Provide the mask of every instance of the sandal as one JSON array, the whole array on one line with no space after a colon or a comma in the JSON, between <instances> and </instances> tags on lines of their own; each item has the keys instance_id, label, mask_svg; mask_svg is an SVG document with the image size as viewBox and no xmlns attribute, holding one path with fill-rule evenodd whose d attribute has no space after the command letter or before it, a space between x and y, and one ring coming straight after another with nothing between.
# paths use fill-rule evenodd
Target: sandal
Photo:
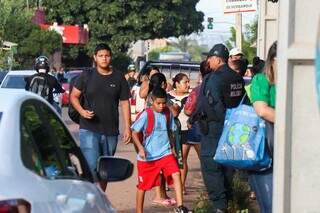
<instances>
[{"instance_id":1,"label":"sandal","mask_svg":"<svg viewBox=\"0 0 320 213\"><path fill-rule=\"evenodd\" d=\"M173 198L169 198L166 200L170 200L168 201L172 204L170 205L175 205L177 203L175 199Z\"/></svg>"},{"instance_id":2,"label":"sandal","mask_svg":"<svg viewBox=\"0 0 320 213\"><path fill-rule=\"evenodd\" d=\"M163 206L167 207L172 205L171 200L172 199L164 199L162 200L153 200L152 203L154 205Z\"/></svg>"}]
</instances>

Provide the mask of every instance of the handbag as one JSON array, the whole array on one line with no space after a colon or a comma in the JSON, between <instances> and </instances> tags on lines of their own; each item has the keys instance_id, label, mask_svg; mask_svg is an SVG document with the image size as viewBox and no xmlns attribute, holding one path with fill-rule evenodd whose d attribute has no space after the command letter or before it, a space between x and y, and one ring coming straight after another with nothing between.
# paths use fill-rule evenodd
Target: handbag
<instances>
[{"instance_id":1,"label":"handbag","mask_svg":"<svg viewBox=\"0 0 320 213\"><path fill-rule=\"evenodd\" d=\"M218 143L214 159L218 163L226 166L230 166L238 169L257 170L264 170L270 168L272 164L272 159L269 152L266 140L266 121L257 115L253 107L242 103L246 95L242 99L238 107L227 110L223 131Z\"/></svg>"}]
</instances>

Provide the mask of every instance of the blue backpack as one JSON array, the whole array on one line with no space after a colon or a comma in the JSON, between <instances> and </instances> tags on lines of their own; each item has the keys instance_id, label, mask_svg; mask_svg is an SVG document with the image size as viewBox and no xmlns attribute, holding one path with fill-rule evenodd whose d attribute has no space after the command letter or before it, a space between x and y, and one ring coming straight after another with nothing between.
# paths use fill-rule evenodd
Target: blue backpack
<instances>
[{"instance_id":1,"label":"blue backpack","mask_svg":"<svg viewBox=\"0 0 320 213\"><path fill-rule=\"evenodd\" d=\"M258 116L252 106L243 104L244 96L238 107L227 110L223 131L218 144L214 158L216 162L226 166L234 167L239 169L258 170L264 170L271 167L272 161L266 140L266 124L265 120Z\"/></svg>"}]
</instances>

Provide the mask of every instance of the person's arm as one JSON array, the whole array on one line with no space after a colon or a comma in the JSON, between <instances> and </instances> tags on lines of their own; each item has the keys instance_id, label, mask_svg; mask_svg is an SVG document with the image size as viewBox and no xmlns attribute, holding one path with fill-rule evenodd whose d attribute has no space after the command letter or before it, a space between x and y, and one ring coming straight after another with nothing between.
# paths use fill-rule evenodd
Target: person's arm
<instances>
[{"instance_id":1,"label":"person's arm","mask_svg":"<svg viewBox=\"0 0 320 213\"><path fill-rule=\"evenodd\" d=\"M269 83L264 74L256 74L252 80L250 91L251 91L251 97L253 104L253 106L257 114L261 117L268 121L273 122L275 121L275 109L269 106L268 104L270 101L270 87Z\"/></svg>"},{"instance_id":2,"label":"person's arm","mask_svg":"<svg viewBox=\"0 0 320 213\"><path fill-rule=\"evenodd\" d=\"M135 146L136 146L139 156L143 159L147 158L146 157L146 154L143 146L139 138L139 132L133 131L132 134L133 141Z\"/></svg>"},{"instance_id":3,"label":"person's arm","mask_svg":"<svg viewBox=\"0 0 320 213\"><path fill-rule=\"evenodd\" d=\"M124 128L123 137L122 139L125 144L127 144L130 142L131 136L131 131L130 127L131 123L131 113L129 99L131 95L128 83L127 82L123 76L121 79L120 83L121 88L119 96L120 98L120 106L122 111Z\"/></svg>"},{"instance_id":4,"label":"person's arm","mask_svg":"<svg viewBox=\"0 0 320 213\"><path fill-rule=\"evenodd\" d=\"M28 91L30 86L30 82L28 77L25 77L24 79L26 83L25 87L25 91L26 89Z\"/></svg>"},{"instance_id":5,"label":"person's arm","mask_svg":"<svg viewBox=\"0 0 320 213\"><path fill-rule=\"evenodd\" d=\"M149 82L150 81L147 80L143 81L140 88L139 95L141 98L146 99L148 95L149 87Z\"/></svg>"},{"instance_id":6,"label":"person's arm","mask_svg":"<svg viewBox=\"0 0 320 213\"><path fill-rule=\"evenodd\" d=\"M94 112L92 111L86 110L81 106L80 101L80 97L82 92L78 89L75 87L73 87L70 96L70 101L74 108L78 111L81 116L87 119L92 119L94 116Z\"/></svg>"},{"instance_id":7,"label":"person's arm","mask_svg":"<svg viewBox=\"0 0 320 213\"><path fill-rule=\"evenodd\" d=\"M62 87L60 83L59 83L57 79L54 78L55 83L54 92L55 93L64 93L65 91Z\"/></svg>"},{"instance_id":8,"label":"person's arm","mask_svg":"<svg viewBox=\"0 0 320 213\"><path fill-rule=\"evenodd\" d=\"M271 122L274 123L275 119L275 109L271 107L269 107L267 103L262 101L257 101L253 103L253 106L255 110L258 115L266 120Z\"/></svg>"},{"instance_id":9,"label":"person's arm","mask_svg":"<svg viewBox=\"0 0 320 213\"><path fill-rule=\"evenodd\" d=\"M140 114L136 121L133 123L131 127L132 131L132 136L133 142L135 146L137 152L142 159L145 159L146 155L145 150L142 144L144 142L140 140L139 134L145 129L145 127L147 120L147 114L145 111Z\"/></svg>"},{"instance_id":10,"label":"person's arm","mask_svg":"<svg viewBox=\"0 0 320 213\"><path fill-rule=\"evenodd\" d=\"M130 107L129 100L122 100L121 102L120 100L120 104L122 111L123 118L124 124L123 141L126 145L127 144L130 142L131 136L130 124L131 124Z\"/></svg>"},{"instance_id":11,"label":"person's arm","mask_svg":"<svg viewBox=\"0 0 320 213\"><path fill-rule=\"evenodd\" d=\"M173 117L178 117L178 116L180 112L180 107L176 104L172 104L174 105L169 105L168 107L173 115Z\"/></svg>"}]
</instances>

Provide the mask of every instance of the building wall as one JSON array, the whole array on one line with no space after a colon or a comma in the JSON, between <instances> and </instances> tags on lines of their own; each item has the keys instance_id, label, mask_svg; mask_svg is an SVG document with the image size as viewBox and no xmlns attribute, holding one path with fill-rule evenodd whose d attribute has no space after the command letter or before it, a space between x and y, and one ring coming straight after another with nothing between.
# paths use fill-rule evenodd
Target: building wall
<instances>
[{"instance_id":1,"label":"building wall","mask_svg":"<svg viewBox=\"0 0 320 213\"><path fill-rule=\"evenodd\" d=\"M277 40L278 34L278 11L279 3L274 3L270 2L267 0L259 0L258 8L259 10L258 36L257 47L257 55L263 59L265 59L267 54L268 49L275 40Z\"/></svg>"},{"instance_id":2,"label":"building wall","mask_svg":"<svg viewBox=\"0 0 320 213\"><path fill-rule=\"evenodd\" d=\"M277 57L278 63L278 75L276 117L274 161L273 212L280 213L313 213L320 212L320 163L319 159L320 151L320 117L319 108L317 104L317 99L315 79L315 64L316 38L319 18L320 4L320 0L279 0L279 20L278 53Z\"/></svg>"}]
</instances>

